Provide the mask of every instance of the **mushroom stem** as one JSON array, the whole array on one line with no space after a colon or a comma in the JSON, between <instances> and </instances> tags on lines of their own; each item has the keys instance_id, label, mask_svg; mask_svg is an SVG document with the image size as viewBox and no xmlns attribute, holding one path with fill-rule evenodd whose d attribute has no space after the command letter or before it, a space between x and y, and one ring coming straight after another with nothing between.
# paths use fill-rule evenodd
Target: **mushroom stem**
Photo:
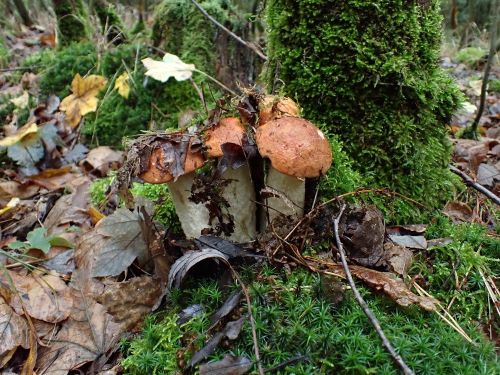
<instances>
[{"instance_id":1,"label":"mushroom stem","mask_svg":"<svg viewBox=\"0 0 500 375\"><path fill-rule=\"evenodd\" d=\"M248 165L246 164L236 169L228 168L223 175L223 179L234 180L225 187L222 195L230 205L229 209L234 221L234 232L227 238L236 242L246 242L253 241L256 236L256 214L255 193Z\"/></svg>"},{"instance_id":2,"label":"mushroom stem","mask_svg":"<svg viewBox=\"0 0 500 375\"><path fill-rule=\"evenodd\" d=\"M191 188L194 180L195 174L194 172L179 176L176 181L169 182L167 183L172 197L172 200L186 238L197 238L201 235L201 231L209 226L209 213L207 208L203 204L195 203L189 200L191 193Z\"/></svg>"},{"instance_id":3,"label":"mushroom stem","mask_svg":"<svg viewBox=\"0 0 500 375\"><path fill-rule=\"evenodd\" d=\"M265 199L266 208L264 211L264 217L261 221L262 231L266 228L268 224L281 214L294 217L295 218L301 217L303 214L305 198L305 180L293 176L289 176L278 171L270 165L268 171L266 179L266 186L281 195L281 197L270 197Z\"/></svg>"}]
</instances>

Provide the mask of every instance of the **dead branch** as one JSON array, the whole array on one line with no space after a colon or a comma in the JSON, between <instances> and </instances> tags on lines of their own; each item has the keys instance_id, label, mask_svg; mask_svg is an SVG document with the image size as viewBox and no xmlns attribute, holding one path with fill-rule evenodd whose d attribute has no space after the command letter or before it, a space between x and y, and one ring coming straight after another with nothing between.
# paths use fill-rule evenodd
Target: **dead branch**
<instances>
[{"instance_id":1,"label":"dead branch","mask_svg":"<svg viewBox=\"0 0 500 375\"><path fill-rule=\"evenodd\" d=\"M471 177L454 166L453 165L449 165L449 169L454 173L461 177L465 184L466 185L471 187L480 192L486 196L498 205L500 205L500 198L491 191L486 188L480 184L474 181Z\"/></svg>"},{"instance_id":2,"label":"dead branch","mask_svg":"<svg viewBox=\"0 0 500 375\"><path fill-rule=\"evenodd\" d=\"M207 13L205 9L195 0L190 0L199 10L203 15L218 27L220 28L230 36L241 44L255 52L259 57L266 61L268 60L267 56L262 53L258 48L251 43L245 41L237 35L228 29Z\"/></svg>"},{"instance_id":3,"label":"dead branch","mask_svg":"<svg viewBox=\"0 0 500 375\"><path fill-rule=\"evenodd\" d=\"M364 312L374 327L381 340L383 345L401 370L406 375L415 375L413 371L407 366L403 359L395 350L385 335L379 322L362 297L356 287L347 263L345 252L339 236L339 223L346 206L344 203L341 208L338 216L334 221L334 230L338 253L340 254L342 265L350 286L358 303L362 308Z\"/></svg>"}]
</instances>

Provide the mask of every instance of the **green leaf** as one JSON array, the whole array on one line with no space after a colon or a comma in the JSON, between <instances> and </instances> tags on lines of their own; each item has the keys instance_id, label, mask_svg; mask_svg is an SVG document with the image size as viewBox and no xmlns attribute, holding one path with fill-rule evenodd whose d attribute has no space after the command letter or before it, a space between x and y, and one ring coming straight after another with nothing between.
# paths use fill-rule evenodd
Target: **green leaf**
<instances>
[{"instance_id":1,"label":"green leaf","mask_svg":"<svg viewBox=\"0 0 500 375\"><path fill-rule=\"evenodd\" d=\"M56 236L51 236L47 238L47 239L51 246L56 246L69 248L73 248L75 247L73 243L62 237Z\"/></svg>"},{"instance_id":2,"label":"green leaf","mask_svg":"<svg viewBox=\"0 0 500 375\"><path fill-rule=\"evenodd\" d=\"M13 241L7 245L7 247L13 250L17 250L22 249L26 247L26 243L19 241Z\"/></svg>"},{"instance_id":3,"label":"green leaf","mask_svg":"<svg viewBox=\"0 0 500 375\"><path fill-rule=\"evenodd\" d=\"M49 252L51 245L48 238L46 237L47 232L46 228L39 227L35 229L27 234L27 240L29 244L29 248L38 249L42 251L46 254Z\"/></svg>"}]
</instances>

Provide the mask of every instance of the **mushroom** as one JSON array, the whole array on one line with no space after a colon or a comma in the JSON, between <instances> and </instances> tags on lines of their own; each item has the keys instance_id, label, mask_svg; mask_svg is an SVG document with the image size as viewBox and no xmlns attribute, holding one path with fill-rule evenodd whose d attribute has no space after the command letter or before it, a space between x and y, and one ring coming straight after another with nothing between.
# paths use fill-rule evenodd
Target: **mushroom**
<instances>
[{"instance_id":1,"label":"mushroom","mask_svg":"<svg viewBox=\"0 0 500 375\"><path fill-rule=\"evenodd\" d=\"M331 167L332 155L329 142L324 135L315 125L308 121L297 117L282 117L259 126L256 131L256 141L261 157L269 159L271 164L268 169L266 180L266 186L270 188L280 196L267 198L268 216L269 223L280 214L298 217L303 215L305 196L305 178L316 178L324 174ZM266 219L261 222L266 223Z\"/></svg>"},{"instance_id":2,"label":"mushroom","mask_svg":"<svg viewBox=\"0 0 500 375\"><path fill-rule=\"evenodd\" d=\"M256 214L255 193L248 164L245 162L233 168L232 166L224 170L221 177L231 181L225 186L222 196L229 204L229 213L233 216L234 224L234 231L228 238L236 242L248 242L254 240L256 236ZM238 118L223 118L213 127L205 132L205 143L208 157L213 158L221 158L225 155L222 149L222 145L229 143L236 144L243 148L243 142L246 135L245 129Z\"/></svg>"},{"instance_id":3,"label":"mushroom","mask_svg":"<svg viewBox=\"0 0 500 375\"><path fill-rule=\"evenodd\" d=\"M196 150L192 148L192 140L190 136L187 147L186 152L169 152L167 151L171 145L168 141L154 147L149 158L147 170L139 176L146 182L156 184L167 183L169 188L176 211L186 238L196 238L200 236L203 229L209 227L209 213L207 208L202 204L198 204L189 200L191 193L191 189L195 175L195 170L204 165L205 161L200 149ZM178 165L182 165L183 173L175 178L172 173L172 165Z\"/></svg>"},{"instance_id":4,"label":"mushroom","mask_svg":"<svg viewBox=\"0 0 500 375\"><path fill-rule=\"evenodd\" d=\"M270 121L278 119L284 117L299 117L300 110L296 103L291 99L287 97L280 97L273 95L267 95L262 97L259 101L259 125L262 125Z\"/></svg>"}]
</instances>

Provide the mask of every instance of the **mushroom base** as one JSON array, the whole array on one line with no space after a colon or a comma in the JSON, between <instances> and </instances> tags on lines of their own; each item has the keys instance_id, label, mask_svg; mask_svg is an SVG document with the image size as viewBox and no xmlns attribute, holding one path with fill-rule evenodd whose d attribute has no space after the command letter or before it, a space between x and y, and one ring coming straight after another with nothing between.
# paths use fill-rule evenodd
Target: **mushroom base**
<instances>
[{"instance_id":1,"label":"mushroom base","mask_svg":"<svg viewBox=\"0 0 500 375\"><path fill-rule=\"evenodd\" d=\"M274 197L266 198L265 201L266 206L263 211L263 217L261 221L261 229L264 231L268 224L281 214L297 218L303 216L303 210L305 198L305 181L295 177L286 175L278 171L271 166L270 165L266 179L266 186L281 195L283 197Z\"/></svg>"}]
</instances>

